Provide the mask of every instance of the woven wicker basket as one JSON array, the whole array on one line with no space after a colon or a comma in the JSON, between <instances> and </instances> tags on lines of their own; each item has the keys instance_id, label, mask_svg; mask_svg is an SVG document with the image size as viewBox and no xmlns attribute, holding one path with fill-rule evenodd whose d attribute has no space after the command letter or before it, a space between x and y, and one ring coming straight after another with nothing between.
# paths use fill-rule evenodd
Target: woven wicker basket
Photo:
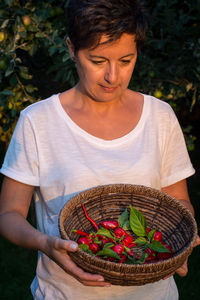
<instances>
[{"instance_id":1,"label":"woven wicker basket","mask_svg":"<svg viewBox=\"0 0 200 300\"><path fill-rule=\"evenodd\" d=\"M192 251L197 233L196 223L190 212L175 199L160 191L143 186L137 185L115 184L117 185L110 185L98 186L80 193L73 197L65 204L60 213L59 220L59 228L62 239L69 239L77 241L78 236L70 230L77 229L89 232L94 230L90 222L86 219L80 203L83 202L89 215L99 224L102 220L109 219L117 220L119 215L127 208L132 205L143 213L149 226L154 226L163 233L163 240L167 243L171 245L174 250L174 254L172 258L162 261L148 264L136 265L121 264L113 262L106 261L86 253L79 249L75 252L69 254L73 261L82 268L91 273L100 274L109 282L115 285L143 285L149 283L155 282L170 274L180 267Z\"/></svg>"}]
</instances>

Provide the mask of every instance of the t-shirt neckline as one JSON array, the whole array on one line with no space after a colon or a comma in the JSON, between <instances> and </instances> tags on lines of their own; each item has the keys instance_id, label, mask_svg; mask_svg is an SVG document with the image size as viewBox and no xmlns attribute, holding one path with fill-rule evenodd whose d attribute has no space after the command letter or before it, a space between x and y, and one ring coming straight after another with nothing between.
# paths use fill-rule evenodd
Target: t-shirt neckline
<instances>
[{"instance_id":1,"label":"t-shirt neckline","mask_svg":"<svg viewBox=\"0 0 200 300\"><path fill-rule=\"evenodd\" d=\"M88 140L93 143L100 144L104 146L118 145L124 143L137 136L143 126L146 114L147 114L147 95L143 94L144 99L142 111L140 118L136 126L129 132L123 136L115 139L110 140L106 140L95 136L89 133L77 125L70 117L64 109L61 104L59 97L60 94L55 94L54 97L55 102L57 109L59 113L70 128L77 133Z\"/></svg>"}]
</instances>

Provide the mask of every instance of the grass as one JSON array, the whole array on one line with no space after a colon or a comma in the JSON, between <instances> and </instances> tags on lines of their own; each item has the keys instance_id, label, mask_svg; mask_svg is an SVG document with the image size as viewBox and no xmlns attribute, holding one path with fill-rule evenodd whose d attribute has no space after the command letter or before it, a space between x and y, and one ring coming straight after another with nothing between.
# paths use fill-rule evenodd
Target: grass
<instances>
[{"instance_id":1,"label":"grass","mask_svg":"<svg viewBox=\"0 0 200 300\"><path fill-rule=\"evenodd\" d=\"M30 250L21 248L10 243L0 236L0 300L29 300L33 299L30 290L30 285L35 275L35 271L37 258L37 252ZM196 247L189 258L188 265L189 272L187 276L183 278L176 275L175 278L178 288L180 296L180 300L186 300L190 299L195 300L200 300L200 290L199 286L200 282L200 269L199 265L200 247ZM200 226L200 204L199 200L200 196L199 184L200 172L198 168L195 176L188 180L189 190L193 205L195 209L198 226ZM192 161L195 161L195 167L199 165L199 160L198 153L192 153Z\"/></svg>"}]
</instances>

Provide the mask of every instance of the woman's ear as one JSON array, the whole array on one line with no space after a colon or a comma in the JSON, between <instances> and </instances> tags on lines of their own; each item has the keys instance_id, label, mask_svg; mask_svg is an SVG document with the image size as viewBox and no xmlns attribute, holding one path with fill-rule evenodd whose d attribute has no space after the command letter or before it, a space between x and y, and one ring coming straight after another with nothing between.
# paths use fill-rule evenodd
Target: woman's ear
<instances>
[{"instance_id":1,"label":"woman's ear","mask_svg":"<svg viewBox=\"0 0 200 300\"><path fill-rule=\"evenodd\" d=\"M74 47L69 37L67 37L66 42L68 47L69 53L70 56L73 61L75 61Z\"/></svg>"}]
</instances>

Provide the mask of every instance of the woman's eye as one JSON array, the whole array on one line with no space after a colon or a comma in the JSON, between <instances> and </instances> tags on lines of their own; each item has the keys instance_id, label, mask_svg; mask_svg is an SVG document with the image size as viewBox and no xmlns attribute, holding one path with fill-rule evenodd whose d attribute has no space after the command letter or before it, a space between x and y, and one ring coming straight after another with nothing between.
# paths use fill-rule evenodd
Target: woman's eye
<instances>
[{"instance_id":1,"label":"woman's eye","mask_svg":"<svg viewBox=\"0 0 200 300\"><path fill-rule=\"evenodd\" d=\"M101 61L91 60L92 63L98 65L103 63L105 61Z\"/></svg>"},{"instance_id":2,"label":"woman's eye","mask_svg":"<svg viewBox=\"0 0 200 300\"><path fill-rule=\"evenodd\" d=\"M122 60L120 61L124 64L128 64L132 61L128 60Z\"/></svg>"}]
</instances>

